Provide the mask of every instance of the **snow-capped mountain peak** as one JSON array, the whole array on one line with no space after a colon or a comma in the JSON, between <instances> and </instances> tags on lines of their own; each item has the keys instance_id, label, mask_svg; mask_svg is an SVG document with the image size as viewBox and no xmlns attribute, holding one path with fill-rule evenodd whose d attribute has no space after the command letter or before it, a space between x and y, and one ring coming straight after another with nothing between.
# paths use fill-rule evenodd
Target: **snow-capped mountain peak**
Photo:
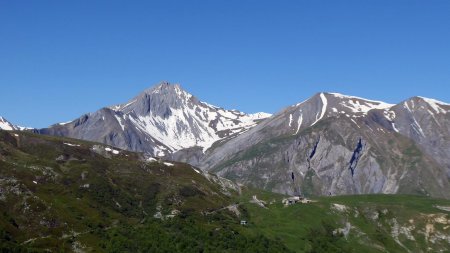
<instances>
[{"instance_id":1,"label":"snow-capped mountain peak","mask_svg":"<svg viewBox=\"0 0 450 253\"><path fill-rule=\"evenodd\" d=\"M19 130L20 128L14 125L4 118L0 116L0 129L5 130Z\"/></svg>"},{"instance_id":2,"label":"snow-capped mountain peak","mask_svg":"<svg viewBox=\"0 0 450 253\"><path fill-rule=\"evenodd\" d=\"M58 128L65 128L64 135L72 137L105 142L105 137L108 144L127 149L152 153L159 156L177 151L185 148L200 147L205 151L217 141L234 137L246 131L254 126L261 120L270 116L270 114L262 113L248 114L235 110L228 110L202 102L186 91L178 84L171 84L167 82L163 82L155 86L145 90L126 103L105 108L94 113L85 115L81 118L65 125L58 125ZM53 133L53 129L46 129L42 132L49 131ZM99 132L95 134L92 128L96 128ZM87 130L90 134L86 135Z\"/></svg>"},{"instance_id":3,"label":"snow-capped mountain peak","mask_svg":"<svg viewBox=\"0 0 450 253\"><path fill-rule=\"evenodd\" d=\"M164 144L172 151L176 151L180 149L199 146L206 150L215 142L219 140L241 132L255 125L256 121L269 116L268 114L261 113L254 115L248 115L236 110L226 110L200 101L191 94L182 89L180 85L165 82L145 91L126 104L117 106L122 114L123 121L130 120L132 124L143 132L149 133L151 137Z\"/></svg>"}]
</instances>

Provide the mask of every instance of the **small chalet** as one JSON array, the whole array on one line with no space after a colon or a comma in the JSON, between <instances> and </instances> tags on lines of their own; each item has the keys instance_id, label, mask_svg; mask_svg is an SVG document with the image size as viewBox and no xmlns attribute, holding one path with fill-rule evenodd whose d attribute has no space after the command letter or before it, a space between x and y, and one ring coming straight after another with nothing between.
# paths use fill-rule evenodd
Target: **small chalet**
<instances>
[{"instance_id":1,"label":"small chalet","mask_svg":"<svg viewBox=\"0 0 450 253\"><path fill-rule=\"evenodd\" d=\"M312 201L308 199L303 197L297 196L292 196L287 198L286 198L282 200L282 203L286 206L287 206L299 203L303 203L304 204L309 203Z\"/></svg>"}]
</instances>

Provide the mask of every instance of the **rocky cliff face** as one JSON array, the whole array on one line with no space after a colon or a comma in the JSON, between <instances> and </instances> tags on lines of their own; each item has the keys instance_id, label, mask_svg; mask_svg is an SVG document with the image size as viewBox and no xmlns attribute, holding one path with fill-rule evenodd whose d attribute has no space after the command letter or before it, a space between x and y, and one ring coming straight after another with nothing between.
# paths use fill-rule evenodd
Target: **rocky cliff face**
<instances>
[{"instance_id":1,"label":"rocky cliff face","mask_svg":"<svg viewBox=\"0 0 450 253\"><path fill-rule=\"evenodd\" d=\"M67 124L58 124L46 129L39 130L43 134L56 135L101 142L128 150L145 152L153 155L162 156L169 154L181 149L197 147L204 151L208 149L215 142L238 135L252 127L260 120L271 115L263 113L253 114L247 114L234 110L227 110L202 102L182 89L179 85L174 85L164 82L141 93L127 103L105 108L93 113L87 114Z\"/></svg>"},{"instance_id":2,"label":"rocky cliff face","mask_svg":"<svg viewBox=\"0 0 450 253\"><path fill-rule=\"evenodd\" d=\"M393 105L334 93L320 93L305 102L289 107L262 122L247 132L211 149L200 159L187 161L193 163L239 182L283 193L294 193L299 191L305 194L329 195L373 193L413 193L450 198L448 161L449 157L448 135L449 105L424 98L413 98L397 105ZM180 153L176 156L183 158Z\"/></svg>"},{"instance_id":3,"label":"rocky cliff face","mask_svg":"<svg viewBox=\"0 0 450 253\"><path fill-rule=\"evenodd\" d=\"M433 99L418 97L414 97L403 102L391 108L392 121L395 127L394 130L411 139L419 146L421 150L429 155L446 169L448 177L450 177L450 105Z\"/></svg>"}]
</instances>

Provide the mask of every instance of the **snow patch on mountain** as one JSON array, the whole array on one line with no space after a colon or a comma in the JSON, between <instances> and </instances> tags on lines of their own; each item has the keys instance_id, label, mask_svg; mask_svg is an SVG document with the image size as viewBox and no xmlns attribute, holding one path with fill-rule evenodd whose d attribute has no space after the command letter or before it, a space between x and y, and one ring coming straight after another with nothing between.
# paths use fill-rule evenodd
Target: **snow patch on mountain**
<instances>
[{"instance_id":1,"label":"snow patch on mountain","mask_svg":"<svg viewBox=\"0 0 450 253\"><path fill-rule=\"evenodd\" d=\"M410 107L409 106L407 101L406 100L403 104L403 107L409 111L409 113L412 113L412 111Z\"/></svg>"},{"instance_id":2,"label":"snow patch on mountain","mask_svg":"<svg viewBox=\"0 0 450 253\"><path fill-rule=\"evenodd\" d=\"M123 132L125 130L125 126L122 122L122 117L121 119L118 115L114 115L122 129Z\"/></svg>"},{"instance_id":3,"label":"snow patch on mountain","mask_svg":"<svg viewBox=\"0 0 450 253\"><path fill-rule=\"evenodd\" d=\"M116 155L118 155L120 152L117 150L107 147L106 146L105 151L110 152L111 152Z\"/></svg>"},{"instance_id":4,"label":"snow patch on mountain","mask_svg":"<svg viewBox=\"0 0 450 253\"><path fill-rule=\"evenodd\" d=\"M385 110L383 113L386 119L388 119L390 121L394 121L394 120L396 117L396 115L394 111L391 111Z\"/></svg>"},{"instance_id":5,"label":"snow patch on mountain","mask_svg":"<svg viewBox=\"0 0 450 253\"><path fill-rule=\"evenodd\" d=\"M299 119L298 117L297 129L294 135L298 134L299 131L301 127L303 120L303 114L300 114Z\"/></svg>"},{"instance_id":6,"label":"snow patch on mountain","mask_svg":"<svg viewBox=\"0 0 450 253\"><path fill-rule=\"evenodd\" d=\"M442 105L446 106L450 106L450 104L437 100L429 98L422 97L418 97L420 98L429 104L432 109L437 113L441 113L446 114L448 111L444 109L441 107Z\"/></svg>"},{"instance_id":7,"label":"snow patch on mountain","mask_svg":"<svg viewBox=\"0 0 450 253\"><path fill-rule=\"evenodd\" d=\"M74 147L78 147L82 146L78 144L66 143L67 142L63 143L65 145Z\"/></svg>"},{"instance_id":8,"label":"snow patch on mountain","mask_svg":"<svg viewBox=\"0 0 450 253\"><path fill-rule=\"evenodd\" d=\"M259 120L267 118L272 116L272 114L263 112L256 112L258 113L248 114L247 116L252 119L255 120Z\"/></svg>"},{"instance_id":9,"label":"snow patch on mountain","mask_svg":"<svg viewBox=\"0 0 450 253\"><path fill-rule=\"evenodd\" d=\"M337 98L343 99L342 100L341 105L349 109L354 113L362 113L363 115L367 114L370 110L376 109L380 109L383 110L388 109L394 106L393 104L389 104L381 101L371 100L353 96L349 96L338 93L328 93L330 94Z\"/></svg>"},{"instance_id":10,"label":"snow patch on mountain","mask_svg":"<svg viewBox=\"0 0 450 253\"><path fill-rule=\"evenodd\" d=\"M73 121L69 121L65 122L59 123L57 124L63 126L68 124L72 122Z\"/></svg>"},{"instance_id":11,"label":"snow patch on mountain","mask_svg":"<svg viewBox=\"0 0 450 253\"><path fill-rule=\"evenodd\" d=\"M413 100L409 100L410 104L408 104L408 101L403 102L403 106L410 114L412 118L413 122L413 123L410 124L411 127L415 132L423 137L426 137L423 130L418 122L415 117L413 112L415 105Z\"/></svg>"},{"instance_id":12,"label":"snow patch on mountain","mask_svg":"<svg viewBox=\"0 0 450 253\"><path fill-rule=\"evenodd\" d=\"M111 109L115 111L119 111L122 110L135 103L138 100L134 99L136 100L133 100L125 104L117 105L109 107Z\"/></svg>"},{"instance_id":13,"label":"snow patch on mountain","mask_svg":"<svg viewBox=\"0 0 450 253\"><path fill-rule=\"evenodd\" d=\"M16 126L12 124L4 118L0 116L0 129L5 130L17 130L20 129Z\"/></svg>"},{"instance_id":14,"label":"snow patch on mountain","mask_svg":"<svg viewBox=\"0 0 450 253\"><path fill-rule=\"evenodd\" d=\"M399 133L399 131L396 127L395 123L393 122L392 121L391 125L395 132Z\"/></svg>"},{"instance_id":15,"label":"snow patch on mountain","mask_svg":"<svg viewBox=\"0 0 450 253\"><path fill-rule=\"evenodd\" d=\"M320 120L324 117L327 107L327 103L328 104L326 96L322 93L320 93L320 97L322 102L322 107L320 117L319 116L318 119L316 115L316 120L313 124L310 125L313 126Z\"/></svg>"},{"instance_id":16,"label":"snow patch on mountain","mask_svg":"<svg viewBox=\"0 0 450 253\"><path fill-rule=\"evenodd\" d=\"M412 124L411 125L414 130L423 137L426 137L423 130L415 118L414 116L413 119L414 123Z\"/></svg>"},{"instance_id":17,"label":"snow patch on mountain","mask_svg":"<svg viewBox=\"0 0 450 253\"><path fill-rule=\"evenodd\" d=\"M232 113L222 110L215 113L197 114L196 111L206 111L198 108L194 111L187 108L177 109L171 108L171 115L167 118L160 117L156 115L140 116L136 119L130 116L130 119L136 127L140 129L168 147L173 151L196 146L203 147L204 151L213 145L213 143L222 139L210 125L211 121L218 119L216 131L231 130L236 130L251 127L256 124L255 120L246 115L240 117ZM192 125L195 131L191 131ZM206 115L206 118L200 115ZM258 116L254 118L260 119Z\"/></svg>"}]
</instances>

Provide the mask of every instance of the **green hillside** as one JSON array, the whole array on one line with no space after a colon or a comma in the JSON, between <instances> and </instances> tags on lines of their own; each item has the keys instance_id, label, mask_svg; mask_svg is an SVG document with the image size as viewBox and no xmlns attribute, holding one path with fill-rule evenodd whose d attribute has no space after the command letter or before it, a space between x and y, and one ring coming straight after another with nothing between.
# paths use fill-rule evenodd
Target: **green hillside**
<instances>
[{"instance_id":1,"label":"green hillside","mask_svg":"<svg viewBox=\"0 0 450 253\"><path fill-rule=\"evenodd\" d=\"M236 215L225 207L230 205L236 193L231 183L213 176L199 173L189 165L145 159L138 154L115 149L103 145L75 140L36 135L28 133L0 131L0 248L5 252L38 252L42 251L83 252L237 252L244 250L263 252L287 252L285 246L277 241L271 240L254 231L243 230Z\"/></svg>"},{"instance_id":2,"label":"green hillside","mask_svg":"<svg viewBox=\"0 0 450 253\"><path fill-rule=\"evenodd\" d=\"M282 196L252 191L256 198L265 202L265 208L250 202L253 198L249 195L241 197L242 205L248 212L250 221L249 228L259 231L270 238L278 238L290 249L297 252L421 252L450 252L450 200L439 200L417 196L393 195L361 195L314 198L311 203L285 206L281 203Z\"/></svg>"},{"instance_id":3,"label":"green hillside","mask_svg":"<svg viewBox=\"0 0 450 253\"><path fill-rule=\"evenodd\" d=\"M186 164L162 161L145 157L141 154L119 150L100 144L70 139L37 135L30 133L0 131L0 248L2 252L236 252L447 252L450 246L450 201L416 196L390 195L365 195L316 198L311 203L286 206L282 204L283 196L255 189L240 188L230 181L198 170ZM247 221L248 225L240 225L241 220Z\"/></svg>"}]
</instances>

